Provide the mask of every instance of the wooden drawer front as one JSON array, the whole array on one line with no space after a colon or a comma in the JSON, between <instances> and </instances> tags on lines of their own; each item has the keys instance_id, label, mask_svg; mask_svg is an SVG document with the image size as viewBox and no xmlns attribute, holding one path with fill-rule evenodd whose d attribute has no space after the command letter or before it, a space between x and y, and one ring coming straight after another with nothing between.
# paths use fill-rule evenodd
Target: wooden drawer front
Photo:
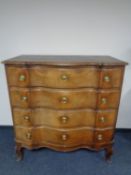
<instances>
[{"instance_id":1,"label":"wooden drawer front","mask_svg":"<svg viewBox=\"0 0 131 175\"><path fill-rule=\"evenodd\" d=\"M107 143L111 141L112 141L114 133L114 130L107 130L103 131L96 131L95 134L95 142L98 143Z\"/></svg>"},{"instance_id":2,"label":"wooden drawer front","mask_svg":"<svg viewBox=\"0 0 131 175\"><path fill-rule=\"evenodd\" d=\"M118 67L120 68L106 68L102 69L102 72L100 80L100 87L103 88L120 88L121 86L122 81L123 73L124 68L122 67Z\"/></svg>"},{"instance_id":3,"label":"wooden drawer front","mask_svg":"<svg viewBox=\"0 0 131 175\"><path fill-rule=\"evenodd\" d=\"M7 69L7 74L8 78L9 86L16 86L20 87L33 86L42 86L46 87L63 88L71 88L90 87L97 88L99 83L99 71L97 67L74 68L53 68L41 66L36 66L28 68L26 67L22 67L8 66ZM124 67L120 67L118 68L103 68L102 71L100 78L100 87L103 88L117 88L121 87L121 83L123 74Z\"/></svg>"},{"instance_id":4,"label":"wooden drawer front","mask_svg":"<svg viewBox=\"0 0 131 175\"><path fill-rule=\"evenodd\" d=\"M13 107L40 107L46 107L60 109L71 109L86 108L90 108L95 109L97 104L97 92L98 94L98 108L103 109L113 108L117 108L119 103L120 92L117 90L101 90L97 91L92 89L72 90L56 90L45 88L32 88L29 92L29 89L23 88L25 89L17 88L14 87L10 89L11 93L11 99Z\"/></svg>"},{"instance_id":5,"label":"wooden drawer front","mask_svg":"<svg viewBox=\"0 0 131 175\"><path fill-rule=\"evenodd\" d=\"M49 143L61 145L68 147L79 145L88 145L93 143L93 140L94 132L90 130L85 129L77 130L58 130L47 128L42 127L38 128L31 129L25 128L21 128L17 127L15 128L16 136L16 140L21 141L23 141L31 144L36 143L34 144Z\"/></svg>"},{"instance_id":6,"label":"wooden drawer front","mask_svg":"<svg viewBox=\"0 0 131 175\"><path fill-rule=\"evenodd\" d=\"M65 111L61 110L56 110L40 108L36 108L31 111L32 110L26 109L14 108L13 111L14 115L14 119L15 125L24 126L38 126L43 125L55 127L60 128L69 128L86 126L89 127L94 127L95 123L95 120L96 112L92 110L69 110Z\"/></svg>"},{"instance_id":7,"label":"wooden drawer front","mask_svg":"<svg viewBox=\"0 0 131 175\"><path fill-rule=\"evenodd\" d=\"M96 122L96 128L100 128L113 127L115 126L116 118L117 114L117 110L104 110L102 111L102 110L97 113Z\"/></svg>"},{"instance_id":8,"label":"wooden drawer front","mask_svg":"<svg viewBox=\"0 0 131 175\"><path fill-rule=\"evenodd\" d=\"M36 108L32 110L28 109L15 108L13 109L14 119L15 125L24 126L38 126L43 125L60 128L64 128L83 127L90 127L94 128L95 124L95 117L96 119L96 127L98 128L113 127L115 123L116 119L116 110L108 110L100 111L96 112L92 110L85 110L87 109L79 110L69 110L65 111L61 110L56 110L40 108Z\"/></svg>"},{"instance_id":9,"label":"wooden drawer front","mask_svg":"<svg viewBox=\"0 0 131 175\"><path fill-rule=\"evenodd\" d=\"M73 90L58 90L42 88L32 88L30 91L30 97L28 97L29 91L29 89L13 88L15 87L11 88L11 95L12 105L15 107L28 107L29 105L32 107L47 107L59 109L71 109L76 108L74 109L83 108L95 108L96 106L97 93L96 91L91 89ZM25 96L26 98L26 100L22 100L24 99ZM27 93L27 97L26 95L25 93Z\"/></svg>"},{"instance_id":10,"label":"wooden drawer front","mask_svg":"<svg viewBox=\"0 0 131 175\"><path fill-rule=\"evenodd\" d=\"M9 84L10 86L14 86L25 87L30 85L31 86L40 86L58 88L70 88L89 87L98 87L99 73L97 68L96 67L76 68L53 68L41 66L36 66L28 68L20 67L14 67L10 66L8 67L7 68L7 75L9 80ZM30 84L29 82L30 80Z\"/></svg>"},{"instance_id":11,"label":"wooden drawer front","mask_svg":"<svg viewBox=\"0 0 131 175\"><path fill-rule=\"evenodd\" d=\"M52 68L36 66L37 67L34 67L30 68L30 80L31 86L41 86L59 88L71 88L88 87L97 87L98 85L99 74L98 69L94 67L78 68Z\"/></svg>"},{"instance_id":12,"label":"wooden drawer front","mask_svg":"<svg viewBox=\"0 0 131 175\"><path fill-rule=\"evenodd\" d=\"M25 67L21 67L9 66L5 69L7 70L7 75L9 86L13 86L24 87L29 86L29 73L27 68Z\"/></svg>"},{"instance_id":13,"label":"wooden drawer front","mask_svg":"<svg viewBox=\"0 0 131 175\"><path fill-rule=\"evenodd\" d=\"M100 90L100 92L98 96L98 108L103 109L113 109L118 107L119 103L120 95L120 91L118 90Z\"/></svg>"}]
</instances>

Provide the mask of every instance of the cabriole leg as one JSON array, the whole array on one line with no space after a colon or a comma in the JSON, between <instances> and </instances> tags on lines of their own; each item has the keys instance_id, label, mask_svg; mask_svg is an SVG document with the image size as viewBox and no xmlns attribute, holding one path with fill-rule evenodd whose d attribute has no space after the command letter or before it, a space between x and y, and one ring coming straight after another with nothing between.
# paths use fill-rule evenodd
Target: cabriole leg
<instances>
[{"instance_id":1,"label":"cabriole leg","mask_svg":"<svg viewBox=\"0 0 131 175\"><path fill-rule=\"evenodd\" d=\"M22 160L23 156L23 151L22 147L20 143L16 143L16 160L18 161Z\"/></svg>"},{"instance_id":2,"label":"cabriole leg","mask_svg":"<svg viewBox=\"0 0 131 175\"><path fill-rule=\"evenodd\" d=\"M113 149L111 144L110 146L106 147L105 150L105 157L106 161L112 162L111 161L111 157L113 154Z\"/></svg>"}]
</instances>

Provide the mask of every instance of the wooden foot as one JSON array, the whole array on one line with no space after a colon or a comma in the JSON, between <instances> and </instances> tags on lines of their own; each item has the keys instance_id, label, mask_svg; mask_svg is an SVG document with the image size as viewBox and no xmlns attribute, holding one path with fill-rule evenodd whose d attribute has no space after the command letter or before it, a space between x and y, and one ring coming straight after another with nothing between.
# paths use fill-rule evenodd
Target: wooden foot
<instances>
[{"instance_id":1,"label":"wooden foot","mask_svg":"<svg viewBox=\"0 0 131 175\"><path fill-rule=\"evenodd\" d=\"M17 161L21 161L23 157L23 151L20 143L16 143L16 159Z\"/></svg>"},{"instance_id":2,"label":"wooden foot","mask_svg":"<svg viewBox=\"0 0 131 175\"><path fill-rule=\"evenodd\" d=\"M110 164L112 162L111 159L112 154L113 156L113 152L112 145L111 145L106 148L105 149L105 160L109 162Z\"/></svg>"}]
</instances>

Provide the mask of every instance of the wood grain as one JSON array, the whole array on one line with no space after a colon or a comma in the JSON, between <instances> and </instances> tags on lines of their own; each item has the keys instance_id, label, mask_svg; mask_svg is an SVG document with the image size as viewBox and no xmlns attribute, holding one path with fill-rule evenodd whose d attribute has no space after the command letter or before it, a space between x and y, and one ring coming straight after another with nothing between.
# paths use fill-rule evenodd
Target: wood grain
<instances>
[{"instance_id":1,"label":"wood grain","mask_svg":"<svg viewBox=\"0 0 131 175\"><path fill-rule=\"evenodd\" d=\"M97 97L96 95L96 91L92 89L90 90L61 90L42 88L33 88L29 90L28 88L20 89L22 88L16 88L14 87L10 89L11 93L11 95L12 105L15 107L46 107L58 109L69 109L86 107L93 108L96 106L96 101ZM22 97L25 96L29 98L25 101L22 100ZM61 99L64 97L68 98L67 99L67 102L63 102L65 101Z\"/></svg>"},{"instance_id":2,"label":"wood grain","mask_svg":"<svg viewBox=\"0 0 131 175\"><path fill-rule=\"evenodd\" d=\"M99 69L98 67L94 66L87 67L81 68L53 68L42 66L33 66L29 68L25 67L8 66L7 69L7 74L9 81L9 85L11 86L26 87L38 87L38 86L42 87L63 88L79 88L83 87L96 88L100 87L101 88L119 88L121 85L122 78L123 72L123 67L115 68L107 68ZM20 81L19 79L21 75L25 75L25 79L24 81ZM104 77L108 76L109 77L109 81L105 81ZM67 77L67 79L62 79L63 75ZM99 84L99 78L100 80L100 85Z\"/></svg>"},{"instance_id":3,"label":"wood grain","mask_svg":"<svg viewBox=\"0 0 131 175\"><path fill-rule=\"evenodd\" d=\"M96 127L99 128L103 128L114 127L115 122L116 118L116 110L101 110L97 111L88 109L76 110L56 110L44 108L23 109L19 108L13 108L14 118L15 125L20 126L29 126L27 127L34 126L42 126L42 125L59 128L71 128L85 127L90 127L94 128L95 126L95 119L96 121ZM67 120L63 120L63 116L67 118ZM101 119L105 118L104 119L104 120ZM28 119L27 117L28 115Z\"/></svg>"},{"instance_id":4,"label":"wood grain","mask_svg":"<svg viewBox=\"0 0 131 175\"><path fill-rule=\"evenodd\" d=\"M4 64L9 65L38 65L62 66L83 66L87 65L87 66L91 65L110 66L123 66L127 64L127 63L118 59L114 58L110 56L102 55L64 55L54 55L56 56L48 55L21 55L14 58L3 61Z\"/></svg>"},{"instance_id":5,"label":"wood grain","mask_svg":"<svg viewBox=\"0 0 131 175\"><path fill-rule=\"evenodd\" d=\"M60 130L52 129L45 127L39 127L34 129L30 128L21 127L17 127L15 128L16 132L16 138L17 142L21 141L21 142L23 141L24 143L31 144L37 143L38 145L43 143L59 145L66 147L71 147L79 145L92 145L96 143L101 144L106 144L104 143L109 142L113 139L113 135L114 131L112 130L100 131L96 131L85 129L67 130ZM102 136L102 140L98 140L98 136L101 134ZM63 140L62 136L65 135L67 135L66 140ZM31 137L30 139L26 136L30 133ZM94 140L94 136L95 138L95 143Z\"/></svg>"},{"instance_id":6,"label":"wood grain","mask_svg":"<svg viewBox=\"0 0 131 175\"><path fill-rule=\"evenodd\" d=\"M32 107L44 107L58 109L73 109L86 108L95 109L97 106L97 94L98 96L98 105L100 109L115 108L117 108L119 100L119 96L120 96L119 90L99 90L84 88L86 89L68 90L58 89L38 88L31 88L30 90L27 88L19 88L13 87L11 88L10 89L11 95L11 99L13 107L24 107L28 108L29 106ZM104 105L102 102L103 97L104 99L105 97L107 102ZM22 97L27 97L27 100L25 101L22 100ZM64 102L63 97L67 98L66 102Z\"/></svg>"}]
</instances>

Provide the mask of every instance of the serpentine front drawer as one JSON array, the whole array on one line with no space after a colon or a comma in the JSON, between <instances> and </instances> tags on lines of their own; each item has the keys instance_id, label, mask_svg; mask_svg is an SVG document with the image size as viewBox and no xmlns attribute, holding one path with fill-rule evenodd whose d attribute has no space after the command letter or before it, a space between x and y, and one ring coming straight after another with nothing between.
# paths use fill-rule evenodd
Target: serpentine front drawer
<instances>
[{"instance_id":1,"label":"serpentine front drawer","mask_svg":"<svg viewBox=\"0 0 131 175\"><path fill-rule=\"evenodd\" d=\"M28 67L24 66L12 66L12 65L7 67L7 73L9 84L9 86L27 87L29 86L34 87L41 86L39 87L60 88L79 88L84 87L95 88L99 87L104 88L114 88L112 87L120 88L123 74L123 68L121 67L105 67L101 69L97 66L86 66L79 68L80 67L68 68L60 68L45 66L32 66Z\"/></svg>"},{"instance_id":2,"label":"serpentine front drawer","mask_svg":"<svg viewBox=\"0 0 131 175\"><path fill-rule=\"evenodd\" d=\"M117 110L113 109L103 110L97 110L99 111L88 109L66 110L57 110L45 108L39 108L29 109L13 108L14 120L15 125L20 126L30 127L31 126L46 126L60 128L66 128L85 127L93 128L96 126L95 125L99 128L103 128L110 127L114 126L116 113L117 113Z\"/></svg>"}]
</instances>

